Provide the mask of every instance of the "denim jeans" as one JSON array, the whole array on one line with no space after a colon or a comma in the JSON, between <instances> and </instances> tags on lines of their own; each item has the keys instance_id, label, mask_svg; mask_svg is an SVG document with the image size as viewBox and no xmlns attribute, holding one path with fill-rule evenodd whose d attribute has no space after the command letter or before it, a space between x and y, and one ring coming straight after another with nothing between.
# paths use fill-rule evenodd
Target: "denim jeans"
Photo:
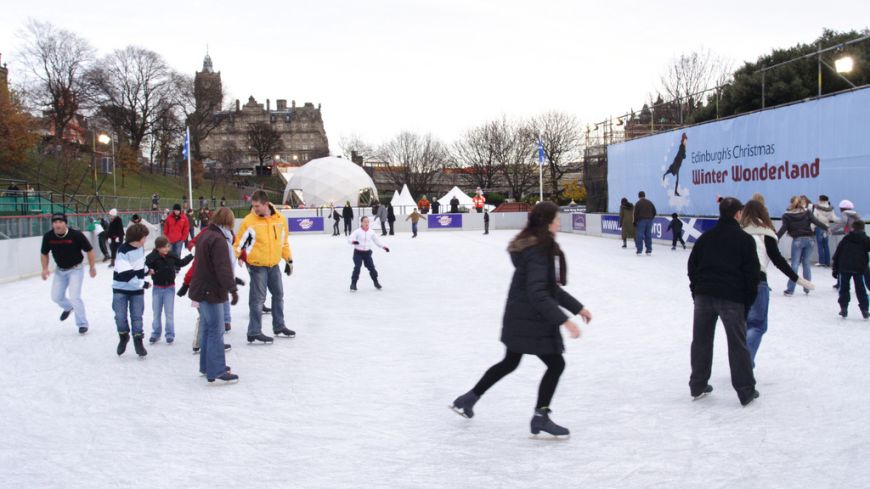
<instances>
[{"instance_id":1,"label":"denim jeans","mask_svg":"<svg viewBox=\"0 0 870 489\"><path fill-rule=\"evenodd\" d=\"M209 379L215 379L226 372L226 366L224 346L224 322L223 313L224 307L222 303L213 304L204 301L199 303L200 325L200 363L199 370Z\"/></svg>"},{"instance_id":2,"label":"denim jeans","mask_svg":"<svg viewBox=\"0 0 870 489\"><path fill-rule=\"evenodd\" d=\"M646 252L651 254L652 248L652 231L653 219L642 219L637 221L636 226L636 232L635 241L637 253L641 253L645 244L646 247Z\"/></svg>"},{"instance_id":3,"label":"denim jeans","mask_svg":"<svg viewBox=\"0 0 870 489\"><path fill-rule=\"evenodd\" d=\"M267 289L272 296L271 309L273 331L285 327L283 308L283 286L280 269L278 265L270 267L261 267L249 265L248 269L250 277L249 304L249 316L248 335L252 336L262 333L262 307L265 302Z\"/></svg>"},{"instance_id":4,"label":"denim jeans","mask_svg":"<svg viewBox=\"0 0 870 489\"><path fill-rule=\"evenodd\" d=\"M799 237L792 240L791 253L791 267L796 273L798 270L798 264L802 265L803 270L802 277L808 281L812 281L810 259L813 247L813 238L807 237ZM794 292L796 283L790 279L787 286L787 292L790 294Z\"/></svg>"},{"instance_id":5,"label":"denim jeans","mask_svg":"<svg viewBox=\"0 0 870 489\"><path fill-rule=\"evenodd\" d=\"M184 241L179 241L171 244L171 252L173 253L180 258L182 254L182 252L184 248Z\"/></svg>"},{"instance_id":6,"label":"denim jeans","mask_svg":"<svg viewBox=\"0 0 870 489\"><path fill-rule=\"evenodd\" d=\"M58 268L55 272L51 292L53 301L61 307L64 311L73 310L75 315L76 325L80 327L88 327L88 322L84 304L81 298L81 291L84 274L84 266L80 265L71 269L63 270ZM67 298L67 290L70 294Z\"/></svg>"},{"instance_id":7,"label":"denim jeans","mask_svg":"<svg viewBox=\"0 0 870 489\"><path fill-rule=\"evenodd\" d=\"M192 345L193 349L199 349L200 345L201 317L197 317ZM231 323L230 308L230 302L229 300L223 303L224 324L228 324Z\"/></svg>"},{"instance_id":8,"label":"denim jeans","mask_svg":"<svg viewBox=\"0 0 870 489\"><path fill-rule=\"evenodd\" d=\"M154 286L152 293L152 309L153 317L151 338L158 339L161 337L163 331L162 324L162 316L164 310L166 319L165 330L165 338L169 341L173 341L175 336L174 325L174 307L175 287L162 287Z\"/></svg>"},{"instance_id":9,"label":"denim jeans","mask_svg":"<svg viewBox=\"0 0 870 489\"><path fill-rule=\"evenodd\" d=\"M413 235L414 236L416 237L418 233L418 223L416 222L412 222L411 226Z\"/></svg>"},{"instance_id":10,"label":"denim jeans","mask_svg":"<svg viewBox=\"0 0 870 489\"><path fill-rule=\"evenodd\" d=\"M818 261L820 265L829 266L831 265L831 256L829 244L829 239L826 231L825 231L820 228L815 228L815 235L818 252Z\"/></svg>"},{"instance_id":11,"label":"denim jeans","mask_svg":"<svg viewBox=\"0 0 870 489\"><path fill-rule=\"evenodd\" d=\"M134 335L143 333L144 294L134 295L123 294L115 292L113 295L113 300L112 305L115 315L116 328L119 333L130 333L130 325L132 325L132 331ZM128 321L128 310L129 312L129 324Z\"/></svg>"},{"instance_id":12,"label":"denim jeans","mask_svg":"<svg viewBox=\"0 0 870 489\"><path fill-rule=\"evenodd\" d=\"M750 352L754 367L755 361L755 357L759 348L763 336L767 330L768 326L768 316L770 289L766 281L761 281L758 286L758 290L756 299L749 311L747 319L747 331L746 336L747 346Z\"/></svg>"}]
</instances>

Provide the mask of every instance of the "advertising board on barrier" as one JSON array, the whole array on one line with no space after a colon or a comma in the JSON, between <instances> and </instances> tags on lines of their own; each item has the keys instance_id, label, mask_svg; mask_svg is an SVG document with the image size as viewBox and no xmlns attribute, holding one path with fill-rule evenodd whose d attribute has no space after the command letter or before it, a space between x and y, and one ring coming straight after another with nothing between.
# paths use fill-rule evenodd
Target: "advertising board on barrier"
<instances>
[{"instance_id":1,"label":"advertising board on barrier","mask_svg":"<svg viewBox=\"0 0 870 489\"><path fill-rule=\"evenodd\" d=\"M712 228L718 221L718 219L706 218L689 218L687 219L682 219L683 225L683 237L686 242L693 242L705 232ZM673 234L668 228L671 219L663 217L655 217L652 228L652 237L655 239L671 241ZM621 235L622 230L618 215L601 215L601 230L602 234Z\"/></svg>"},{"instance_id":2,"label":"advertising board on barrier","mask_svg":"<svg viewBox=\"0 0 870 489\"><path fill-rule=\"evenodd\" d=\"M574 213L572 216L572 229L575 231L586 231L586 214Z\"/></svg>"},{"instance_id":3,"label":"advertising board on barrier","mask_svg":"<svg viewBox=\"0 0 870 489\"><path fill-rule=\"evenodd\" d=\"M616 212L623 197L634 201L639 191L644 191L662 215L674 212L690 215L718 216L717 196L734 196L746 202L756 191L764 194L771 216L777 217L785 212L791 195L808 195L813 201L821 194L830 195L832 203L849 198L859 210L870 208L870 195L866 190L866 182L870 181L870 139L867 135L870 119L870 87L841 94L632 140L608 146L608 209Z\"/></svg>"},{"instance_id":4,"label":"advertising board on barrier","mask_svg":"<svg viewBox=\"0 0 870 489\"><path fill-rule=\"evenodd\" d=\"M428 228L431 229L456 228L462 228L462 214L436 214L434 215L428 215Z\"/></svg>"},{"instance_id":5,"label":"advertising board on barrier","mask_svg":"<svg viewBox=\"0 0 870 489\"><path fill-rule=\"evenodd\" d=\"M292 217L288 219L288 227L290 232L322 232L324 229L324 218L320 217L306 217L296 218Z\"/></svg>"}]
</instances>

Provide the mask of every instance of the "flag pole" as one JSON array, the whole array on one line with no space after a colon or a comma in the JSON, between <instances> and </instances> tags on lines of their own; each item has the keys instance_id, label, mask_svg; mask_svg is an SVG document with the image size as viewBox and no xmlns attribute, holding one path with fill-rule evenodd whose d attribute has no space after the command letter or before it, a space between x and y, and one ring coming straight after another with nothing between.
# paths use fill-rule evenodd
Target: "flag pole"
<instances>
[{"instance_id":1,"label":"flag pole","mask_svg":"<svg viewBox=\"0 0 870 489\"><path fill-rule=\"evenodd\" d=\"M543 202L543 168L545 155L541 136L539 135L537 142L538 144L538 148L539 182L539 202Z\"/></svg>"},{"instance_id":2,"label":"flag pole","mask_svg":"<svg viewBox=\"0 0 870 489\"><path fill-rule=\"evenodd\" d=\"M188 201L189 209L193 209L192 179L191 158L191 151L190 138L189 125L186 129L186 136L188 176L188 194L189 199Z\"/></svg>"}]
</instances>

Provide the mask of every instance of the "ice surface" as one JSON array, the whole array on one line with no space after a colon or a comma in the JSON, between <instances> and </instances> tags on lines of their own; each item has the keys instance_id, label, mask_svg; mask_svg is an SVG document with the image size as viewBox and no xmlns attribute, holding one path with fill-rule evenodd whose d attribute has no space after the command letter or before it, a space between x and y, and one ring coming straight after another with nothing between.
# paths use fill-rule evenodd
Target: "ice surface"
<instances>
[{"instance_id":1,"label":"ice surface","mask_svg":"<svg viewBox=\"0 0 870 489\"><path fill-rule=\"evenodd\" d=\"M808 296L782 297L786 279L773 269L770 326L758 356L759 402L742 409L730 384L723 334L720 326L710 397L691 403L688 388L692 308L684 270L687 253L656 244L653 257L637 257L615 240L560 234L568 258L570 290L595 314L580 340L567 340L567 367L552 405L554 420L572 429L570 441L548 442L528 440L528 429L543 365L531 356L478 403L474 420L462 419L447 408L454 397L468 390L503 351L498 339L505 296L512 269L504 247L514 232L500 231L487 236L472 232L404 234L386 239L393 253L374 252L385 290L377 292L364 274L357 294L348 293L352 250L341 237L293 235L295 275L284 279L288 325L299 336L266 346L247 346L244 339L248 310L235 306L228 363L242 378L237 385L213 386L197 375L198 358L189 352L195 315L186 298L176 301L177 344L151 346L146 361L115 355L116 336L112 319L109 270L101 264L97 279L86 279L84 293L92 329L84 338L77 335L73 319L58 324L59 309L49 300L50 283L37 278L0 285L3 316L0 349L0 487L27 488L261 488L446 488L550 487L555 488L841 488L866 487L870 477L870 391L867 387L870 328L853 305L850 320L840 320L828 269L813 268L819 289ZM152 318L150 292L146 299L146 331Z\"/></svg>"}]
</instances>

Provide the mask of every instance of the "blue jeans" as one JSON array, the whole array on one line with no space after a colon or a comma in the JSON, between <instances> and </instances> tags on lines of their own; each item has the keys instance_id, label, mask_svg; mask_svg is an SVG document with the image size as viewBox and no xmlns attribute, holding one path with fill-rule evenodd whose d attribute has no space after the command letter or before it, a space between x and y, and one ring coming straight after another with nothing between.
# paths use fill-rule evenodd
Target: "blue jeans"
<instances>
[{"instance_id":1,"label":"blue jeans","mask_svg":"<svg viewBox=\"0 0 870 489\"><path fill-rule=\"evenodd\" d=\"M819 265L830 266L831 264L831 255L829 245L829 239L826 231L825 231L820 228L815 228L815 235L818 251Z\"/></svg>"},{"instance_id":2,"label":"blue jeans","mask_svg":"<svg viewBox=\"0 0 870 489\"><path fill-rule=\"evenodd\" d=\"M637 253L641 253L645 244L646 247L646 252L651 254L652 248L652 231L653 219L642 219L637 221L636 226L636 234L635 241Z\"/></svg>"},{"instance_id":3,"label":"blue jeans","mask_svg":"<svg viewBox=\"0 0 870 489\"><path fill-rule=\"evenodd\" d=\"M261 267L249 265L248 269L250 277L249 306L249 316L248 335L252 336L262 333L262 307L265 302L267 289L272 294L271 309L273 331L285 327L283 308L283 286L280 269L278 265L270 267Z\"/></svg>"},{"instance_id":4,"label":"blue jeans","mask_svg":"<svg viewBox=\"0 0 870 489\"><path fill-rule=\"evenodd\" d=\"M412 224L411 224L413 236L417 236L418 230L418 223L416 222L412 222Z\"/></svg>"},{"instance_id":5,"label":"blue jeans","mask_svg":"<svg viewBox=\"0 0 870 489\"><path fill-rule=\"evenodd\" d=\"M134 295L123 294L115 292L113 295L112 307L114 311L117 330L120 333L130 333L130 325L132 325L132 331L134 335L143 334L144 294ZM128 310L129 312L129 324L128 321Z\"/></svg>"},{"instance_id":6,"label":"blue jeans","mask_svg":"<svg viewBox=\"0 0 870 489\"><path fill-rule=\"evenodd\" d=\"M162 287L154 286L152 293L152 309L153 317L151 338L158 339L161 337L163 331L162 324L162 315L165 310L166 322L165 337L167 341L173 341L175 336L174 327L174 307L175 287Z\"/></svg>"},{"instance_id":7,"label":"blue jeans","mask_svg":"<svg viewBox=\"0 0 870 489\"><path fill-rule=\"evenodd\" d=\"M747 346L750 352L754 367L755 362L755 358L763 336L767 330L768 326L768 315L770 290L767 282L761 281L758 286L757 296L749 311L747 319L747 332L746 336Z\"/></svg>"},{"instance_id":8,"label":"blue jeans","mask_svg":"<svg viewBox=\"0 0 870 489\"><path fill-rule=\"evenodd\" d=\"M224 347L224 320L223 313L224 307L222 303L213 304L204 301L199 303L200 325L200 363L199 370L209 379L214 379L227 372Z\"/></svg>"},{"instance_id":9,"label":"blue jeans","mask_svg":"<svg viewBox=\"0 0 870 489\"><path fill-rule=\"evenodd\" d=\"M183 250L184 248L184 241L178 241L180 242L172 243L171 246L171 252L173 253L180 258Z\"/></svg>"},{"instance_id":10,"label":"blue jeans","mask_svg":"<svg viewBox=\"0 0 870 489\"><path fill-rule=\"evenodd\" d=\"M81 291L84 274L84 266L80 265L68 270L57 269L54 274L51 294L52 300L65 311L73 310L75 314L76 325L80 327L87 327L88 325L84 304L81 298ZM70 296L67 299L67 290Z\"/></svg>"},{"instance_id":11,"label":"blue jeans","mask_svg":"<svg viewBox=\"0 0 870 489\"><path fill-rule=\"evenodd\" d=\"M808 281L812 281L810 259L813 247L813 238L807 237L799 237L792 240L791 253L791 268L797 273L799 264L802 265L803 270L802 277ZM796 283L793 281L789 280L786 291L790 294L794 292Z\"/></svg>"},{"instance_id":12,"label":"blue jeans","mask_svg":"<svg viewBox=\"0 0 870 489\"><path fill-rule=\"evenodd\" d=\"M201 317L198 317L196 323L194 334L194 338L192 346L195 350L200 348L201 324ZM224 324L231 323L230 308L230 300L223 302Z\"/></svg>"}]
</instances>

